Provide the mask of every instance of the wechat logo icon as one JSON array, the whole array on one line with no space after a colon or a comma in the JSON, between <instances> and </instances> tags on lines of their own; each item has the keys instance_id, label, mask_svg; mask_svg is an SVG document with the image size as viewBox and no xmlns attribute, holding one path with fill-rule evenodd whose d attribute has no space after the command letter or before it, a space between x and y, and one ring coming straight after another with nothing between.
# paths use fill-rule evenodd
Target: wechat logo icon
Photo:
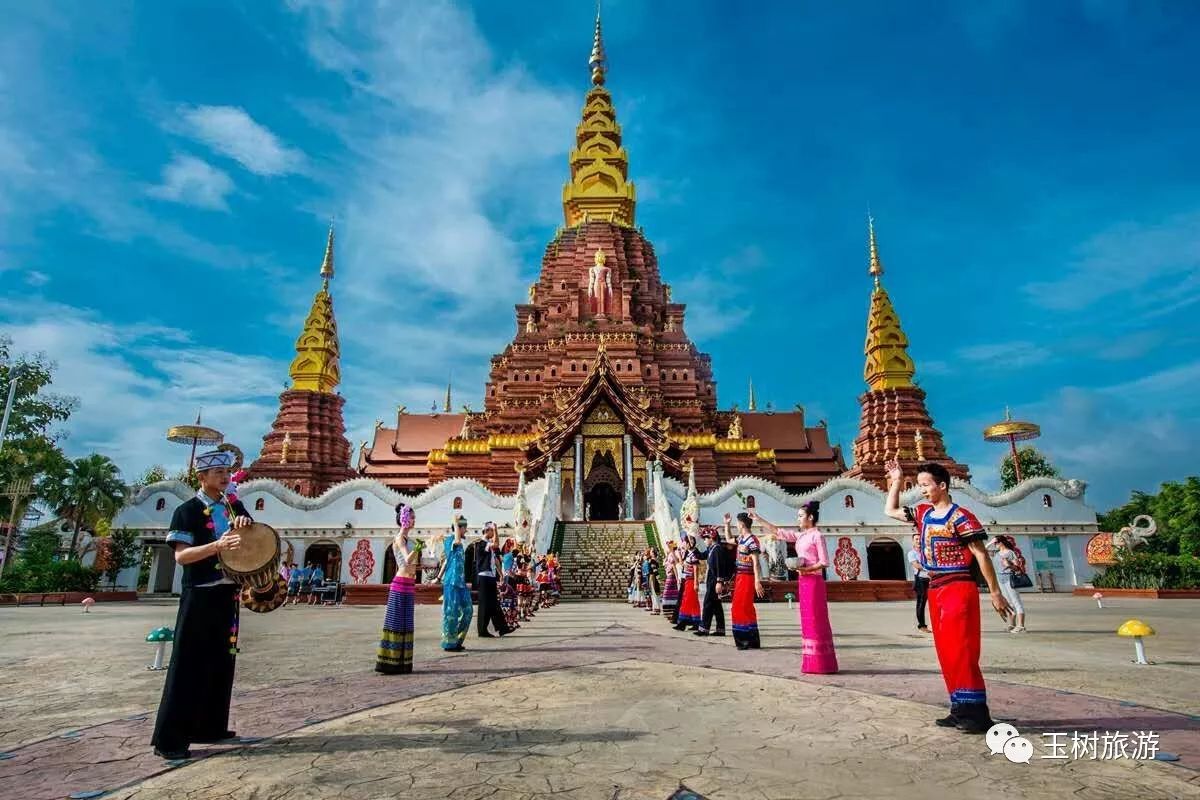
<instances>
[{"instance_id":1,"label":"wechat logo icon","mask_svg":"<svg viewBox=\"0 0 1200 800\"><path fill-rule=\"evenodd\" d=\"M1004 723L997 723L988 730L985 737L991 755L1003 754L1010 762L1027 764L1033 757L1033 744L1027 739L1020 736L1016 728L1010 724Z\"/></svg>"}]
</instances>

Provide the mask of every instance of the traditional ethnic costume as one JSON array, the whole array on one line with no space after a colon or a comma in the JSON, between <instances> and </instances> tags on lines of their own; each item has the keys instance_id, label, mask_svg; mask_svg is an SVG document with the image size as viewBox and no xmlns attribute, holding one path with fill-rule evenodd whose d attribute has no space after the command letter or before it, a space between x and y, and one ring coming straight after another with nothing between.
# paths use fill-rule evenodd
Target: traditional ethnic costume
<instances>
[{"instance_id":1,"label":"traditional ethnic costume","mask_svg":"<svg viewBox=\"0 0 1200 800\"><path fill-rule=\"evenodd\" d=\"M677 624L674 626L678 631L690 627L695 630L702 623L702 616L695 579L696 566L699 560L694 549L689 549L683 557L683 581L680 598Z\"/></svg>"},{"instance_id":2,"label":"traditional ethnic costume","mask_svg":"<svg viewBox=\"0 0 1200 800\"><path fill-rule=\"evenodd\" d=\"M801 574L798 579L797 596L799 600L799 618L802 642L802 672L813 674L832 674L838 672L838 666L828 611L826 581L821 573ZM827 568L830 563L823 535L818 528L814 527L800 532L779 528L777 536L783 541L794 543L800 566L810 567L819 565Z\"/></svg>"},{"instance_id":3,"label":"traditional ethnic costume","mask_svg":"<svg viewBox=\"0 0 1200 800\"><path fill-rule=\"evenodd\" d=\"M443 574L442 649L449 651L458 651L464 649L463 644L471 623L473 612L471 592L465 581L464 569L465 563L465 552L463 544L455 544L453 536L447 536L444 548L445 570Z\"/></svg>"},{"instance_id":4,"label":"traditional ethnic costume","mask_svg":"<svg viewBox=\"0 0 1200 800\"><path fill-rule=\"evenodd\" d=\"M973 571L974 557L966 544L986 539L986 532L973 513L954 503L944 515L938 515L931 504L922 503L913 508L905 508L906 517L916 526L919 536L919 556L921 565L931 576L928 598L935 647L946 687L950 697L950 715L937 721L944 727L956 726L971 733L984 733L992 724L987 704L985 683L979 666L981 646L981 626L979 593Z\"/></svg>"},{"instance_id":5,"label":"traditional ethnic costume","mask_svg":"<svg viewBox=\"0 0 1200 800\"><path fill-rule=\"evenodd\" d=\"M761 550L757 537L747 534L739 538L737 543L736 574L731 605L731 621L735 643L739 649L760 648L760 642L755 605L755 581L754 562Z\"/></svg>"},{"instance_id":6,"label":"traditional ethnic costume","mask_svg":"<svg viewBox=\"0 0 1200 800\"><path fill-rule=\"evenodd\" d=\"M651 608L650 610L652 614L660 614L662 609L662 589L660 584L659 575L660 565L656 555L652 555L646 562L646 569L648 577L648 586L651 598Z\"/></svg>"},{"instance_id":7,"label":"traditional ethnic costume","mask_svg":"<svg viewBox=\"0 0 1200 800\"><path fill-rule=\"evenodd\" d=\"M216 555L183 566L182 590L174 633L174 644L152 739L157 754L167 758L187 757L190 744L215 742L235 736L228 724L237 648L240 587L222 574ZM219 539L230 530L233 517L249 515L239 500L228 501L224 495L216 501L201 491L175 509L166 542L173 547L204 546ZM214 451L197 456L194 467L200 472L217 467L230 468L233 463L233 455L224 451Z\"/></svg>"},{"instance_id":8,"label":"traditional ethnic costume","mask_svg":"<svg viewBox=\"0 0 1200 800\"><path fill-rule=\"evenodd\" d=\"M676 549L669 549L665 561L666 573L662 601L663 613L671 625L676 625L677 617L679 593L679 585L677 571L678 556Z\"/></svg>"},{"instance_id":9,"label":"traditional ethnic costume","mask_svg":"<svg viewBox=\"0 0 1200 800\"><path fill-rule=\"evenodd\" d=\"M389 592L383 629L377 652L376 671L385 674L411 674L413 664L415 584L413 578L400 575L398 570L391 583ZM398 564L404 564L408 556L393 544L393 551Z\"/></svg>"}]
</instances>

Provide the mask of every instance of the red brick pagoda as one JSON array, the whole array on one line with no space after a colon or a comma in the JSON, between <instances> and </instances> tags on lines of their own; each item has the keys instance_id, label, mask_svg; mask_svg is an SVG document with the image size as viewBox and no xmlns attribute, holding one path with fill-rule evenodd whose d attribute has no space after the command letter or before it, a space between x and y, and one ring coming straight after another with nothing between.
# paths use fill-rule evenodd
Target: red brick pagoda
<instances>
[{"instance_id":1,"label":"red brick pagoda","mask_svg":"<svg viewBox=\"0 0 1200 800\"><path fill-rule=\"evenodd\" d=\"M482 411L464 413L408 414L401 407L394 427L377 426L373 442L363 444L358 470L400 491L415 492L449 477L474 478L500 494L516 491L519 466L535 477L551 460L561 463L565 505L577 513L580 501L592 506L592 519L643 516L648 461L661 463L666 474L682 479L685 462L693 463L698 489L708 491L737 476L759 476L797 493L814 487L845 470L839 450L831 447L825 427L806 428L803 412L741 414L719 410L710 357L698 351L685 332L685 305L672 300L670 287L662 282L654 248L635 224L636 194L610 93L605 87L605 60L598 18L590 62L592 82L569 156L570 178L563 189L564 224L544 250L539 280L529 288L528 302L516 306L517 337L493 358Z\"/></svg>"},{"instance_id":2,"label":"red brick pagoda","mask_svg":"<svg viewBox=\"0 0 1200 800\"><path fill-rule=\"evenodd\" d=\"M864 376L869 390L858 398L862 409L858 436L854 443L854 465L845 475L873 482L886 490L886 460L897 458L912 482L914 467L922 462L935 462L944 465L953 477L969 481L970 475L967 467L956 462L945 451L942 434L935 428L925 403L926 393L914 384L915 366L907 351L908 339L901 327L898 315L881 281L883 266L879 257L873 221L869 221L869 271L874 280L865 347L866 362Z\"/></svg>"},{"instance_id":3,"label":"red brick pagoda","mask_svg":"<svg viewBox=\"0 0 1200 800\"><path fill-rule=\"evenodd\" d=\"M260 456L248 470L249 478L269 478L277 480L305 496L317 496L333 484L356 477L350 466L351 448L345 434L343 411L344 400L335 390L340 380L338 335L329 285L334 273L334 233L331 225L321 269L322 286L315 296L296 346L296 354L289 371L293 386L280 395L280 410L270 432L264 438Z\"/></svg>"}]
</instances>

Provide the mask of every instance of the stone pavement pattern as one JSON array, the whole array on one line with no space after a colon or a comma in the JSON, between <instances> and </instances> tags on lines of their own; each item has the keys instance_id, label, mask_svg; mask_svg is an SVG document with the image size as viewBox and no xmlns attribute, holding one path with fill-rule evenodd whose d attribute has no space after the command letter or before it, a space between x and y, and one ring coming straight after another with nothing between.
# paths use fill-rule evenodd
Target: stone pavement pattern
<instances>
[{"instance_id":1,"label":"stone pavement pattern","mask_svg":"<svg viewBox=\"0 0 1200 800\"><path fill-rule=\"evenodd\" d=\"M132 796L153 798L160 781L205 781L247 759L266 776L261 786L248 776L241 783L260 792L238 795L201 789L190 796L278 797L299 786L304 795L359 782L345 773L298 771L288 787L271 789L272 761L290 739L330 731L335 737L392 714L413 716L440 703L473 703L476 695L499 691L502 697L472 710L481 723L459 729L464 738L510 734L524 742L538 730L569 732L601 764L628 744L600 738L586 724L622 708L643 708L642 717L668 719L652 702L665 702L691 729L697 687L752 680L769 699L761 717L743 702L720 702L720 725L696 720L697 741L719 750L724 767L776 787L756 796L825 796L801 791L793 795L768 780L772 768L740 768L723 753L731 732L775 718L807 733L837 718L842 758L889 758L927 740L938 747L971 748L966 764L974 771L1028 769L986 757L981 742L928 726L946 700L928 638L911 631L910 604L839 604L831 608L843 674L798 679L794 612L781 605L760 607L766 647L758 653L738 654L726 640L703 640L670 631L663 620L618 604L573 604L547 610L512 637L501 640L468 639L470 654L445 657L437 647L438 611L418 608L417 675L386 679L369 672L382 609L285 609L268 616L245 615L234 714L235 726L245 735L284 737L188 766L145 783ZM1097 611L1083 599L1030 597L1030 621L1043 626L1027 636L1008 636L994 619L985 622L985 662L997 716L1013 718L1024 731L1076 726L1160 730L1163 749L1181 754L1180 765L1116 762L1036 763L1051 776L1072 775L1081 796L1199 796L1200 742L1194 645L1199 633L1194 603L1125 601L1130 607ZM163 674L145 671L152 647L141 642L144 632L174 615L174 606L139 603L98 616L65 609L12 609L0 614L4 741L14 757L0 763L0 797L63 797L71 791L135 785L165 769L146 746ZM492 757L450 749L440 758L413 744L376 756L370 740L346 756L345 770L368 775L368 764L378 760L395 774L423 775L446 759L457 763ZM669 722L639 727L606 721L605 729L636 731L668 779L698 788L692 765L664 733ZM1128 644L1111 633L1127 616L1140 616L1161 631L1149 648L1157 667L1136 669L1128 664ZM804 732L787 741L789 763L821 765L832 759ZM665 796L658 777L618 796ZM529 707L528 695L537 706L522 722L531 730L516 733L516 716L499 709ZM842 719L866 726L862 746L853 749ZM620 702L592 703L600 687L624 687ZM615 788L590 783L569 796L612 796ZM14 745L93 723L77 737ZM549 790L532 784L491 796L537 796ZM910 721L890 722L885 709L907 707ZM793 707L788 698L814 691L816 700ZM934 786L958 784L952 777L930 776ZM580 774L580 769L558 763L557 774ZM717 781L706 791L730 797ZM672 670L689 673L685 680L669 680ZM1060 691L1058 687L1089 690L1087 696ZM71 650L88 658L64 658ZM561 696L561 707L544 698Z\"/></svg>"}]
</instances>

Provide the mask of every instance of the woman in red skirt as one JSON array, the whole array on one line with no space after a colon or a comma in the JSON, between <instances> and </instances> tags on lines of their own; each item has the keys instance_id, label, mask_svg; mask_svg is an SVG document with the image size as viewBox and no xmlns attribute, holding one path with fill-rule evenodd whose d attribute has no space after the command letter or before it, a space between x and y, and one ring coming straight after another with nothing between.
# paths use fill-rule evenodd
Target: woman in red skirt
<instances>
[{"instance_id":1,"label":"woman in red skirt","mask_svg":"<svg viewBox=\"0 0 1200 800\"><path fill-rule=\"evenodd\" d=\"M696 584L696 566L699 560L696 554L696 538L689 535L684 537L684 551L682 559L683 567L683 579L679 602L677 622L674 629L682 631L686 629L697 630L702 620L702 614Z\"/></svg>"},{"instance_id":2,"label":"woman in red skirt","mask_svg":"<svg viewBox=\"0 0 1200 800\"><path fill-rule=\"evenodd\" d=\"M752 533L752 519L745 512L737 514L738 530L735 580L731 608L731 620L735 644L739 650L760 649L760 639L754 602L756 596L761 598L764 594L759 571L759 555L761 551L759 540Z\"/></svg>"}]
</instances>

